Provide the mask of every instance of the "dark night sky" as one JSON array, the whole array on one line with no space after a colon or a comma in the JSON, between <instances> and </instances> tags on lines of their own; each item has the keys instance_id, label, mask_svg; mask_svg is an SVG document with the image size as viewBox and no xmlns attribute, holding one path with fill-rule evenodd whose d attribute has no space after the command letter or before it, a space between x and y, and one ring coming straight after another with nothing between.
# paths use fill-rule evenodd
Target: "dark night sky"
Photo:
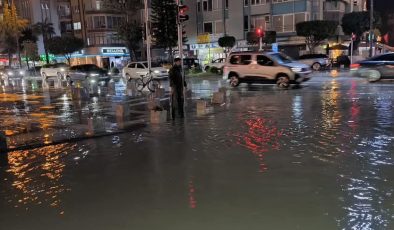
<instances>
[{"instance_id":1,"label":"dark night sky","mask_svg":"<svg viewBox=\"0 0 394 230\"><path fill-rule=\"evenodd\" d=\"M394 13L394 1L392 0L376 0L374 1L375 5L375 9L379 11L390 11ZM368 6L370 5L369 1L367 2Z\"/></svg>"}]
</instances>

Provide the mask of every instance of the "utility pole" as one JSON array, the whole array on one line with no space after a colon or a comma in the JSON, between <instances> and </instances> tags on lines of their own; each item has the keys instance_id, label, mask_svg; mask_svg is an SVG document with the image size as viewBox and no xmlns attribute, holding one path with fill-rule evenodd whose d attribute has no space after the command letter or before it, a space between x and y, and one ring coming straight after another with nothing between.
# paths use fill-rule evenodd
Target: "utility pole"
<instances>
[{"instance_id":1,"label":"utility pole","mask_svg":"<svg viewBox=\"0 0 394 230\"><path fill-rule=\"evenodd\" d=\"M373 55L373 31L374 33L373 29L374 15L374 1L372 0L370 0L370 24L369 41L369 46L370 44L369 51L369 57L372 57Z\"/></svg>"},{"instance_id":2,"label":"utility pole","mask_svg":"<svg viewBox=\"0 0 394 230\"><path fill-rule=\"evenodd\" d=\"M148 0L144 0L145 10L144 8L145 17L145 21L146 39L146 49L147 55L148 71L149 76L151 73L151 39L150 26L149 15L148 4Z\"/></svg>"}]
</instances>

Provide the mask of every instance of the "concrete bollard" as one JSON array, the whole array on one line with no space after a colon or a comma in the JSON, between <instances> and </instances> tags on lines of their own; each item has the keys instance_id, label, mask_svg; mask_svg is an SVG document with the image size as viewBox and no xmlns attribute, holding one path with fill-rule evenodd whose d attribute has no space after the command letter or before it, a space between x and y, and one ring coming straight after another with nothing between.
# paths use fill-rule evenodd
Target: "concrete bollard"
<instances>
[{"instance_id":1,"label":"concrete bollard","mask_svg":"<svg viewBox=\"0 0 394 230\"><path fill-rule=\"evenodd\" d=\"M115 112L115 116L118 118L124 118L129 116L130 112L129 105L127 104L118 104L117 106L116 104Z\"/></svg>"},{"instance_id":2,"label":"concrete bollard","mask_svg":"<svg viewBox=\"0 0 394 230\"><path fill-rule=\"evenodd\" d=\"M223 104L225 101L224 93L222 92L214 92L212 98L212 104Z\"/></svg>"},{"instance_id":3,"label":"concrete bollard","mask_svg":"<svg viewBox=\"0 0 394 230\"><path fill-rule=\"evenodd\" d=\"M165 89L163 88L157 88L154 93L155 98L160 98L164 97L165 93Z\"/></svg>"},{"instance_id":4,"label":"concrete bollard","mask_svg":"<svg viewBox=\"0 0 394 230\"><path fill-rule=\"evenodd\" d=\"M74 100L88 100L90 99L90 95L88 89L85 88L73 87L71 91L73 101Z\"/></svg>"},{"instance_id":5,"label":"concrete bollard","mask_svg":"<svg viewBox=\"0 0 394 230\"><path fill-rule=\"evenodd\" d=\"M149 110L155 110L157 108L162 108L162 107L161 103L160 98L149 98L148 101L147 105L148 109Z\"/></svg>"},{"instance_id":6,"label":"concrete bollard","mask_svg":"<svg viewBox=\"0 0 394 230\"><path fill-rule=\"evenodd\" d=\"M4 131L0 131L0 155L6 153L8 149L7 144L7 138Z\"/></svg>"},{"instance_id":7,"label":"concrete bollard","mask_svg":"<svg viewBox=\"0 0 394 230\"><path fill-rule=\"evenodd\" d=\"M202 116L200 115L205 115L206 113L207 106L207 102L203 100L198 100L196 105L197 109L197 115Z\"/></svg>"},{"instance_id":8,"label":"concrete bollard","mask_svg":"<svg viewBox=\"0 0 394 230\"><path fill-rule=\"evenodd\" d=\"M115 95L116 91L115 93L115 83L116 82L112 81L108 83L108 94L111 95Z\"/></svg>"},{"instance_id":9,"label":"concrete bollard","mask_svg":"<svg viewBox=\"0 0 394 230\"><path fill-rule=\"evenodd\" d=\"M167 121L167 114L168 114L167 110L158 111L154 110L151 110L150 117L150 122L153 124L158 124L163 123Z\"/></svg>"}]
</instances>

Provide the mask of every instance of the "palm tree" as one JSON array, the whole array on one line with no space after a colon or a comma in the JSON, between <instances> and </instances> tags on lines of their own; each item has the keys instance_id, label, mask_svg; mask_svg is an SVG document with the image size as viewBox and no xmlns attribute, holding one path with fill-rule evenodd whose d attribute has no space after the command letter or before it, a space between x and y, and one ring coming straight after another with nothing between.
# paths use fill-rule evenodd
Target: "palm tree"
<instances>
[{"instance_id":1,"label":"palm tree","mask_svg":"<svg viewBox=\"0 0 394 230\"><path fill-rule=\"evenodd\" d=\"M46 63L49 64L49 55L47 47L47 43L50 38L55 34L55 31L52 23L48 21L48 18L46 18L43 22L39 22L33 25L32 28L35 34L40 35L42 35L44 44L44 48L46 59Z\"/></svg>"}]
</instances>

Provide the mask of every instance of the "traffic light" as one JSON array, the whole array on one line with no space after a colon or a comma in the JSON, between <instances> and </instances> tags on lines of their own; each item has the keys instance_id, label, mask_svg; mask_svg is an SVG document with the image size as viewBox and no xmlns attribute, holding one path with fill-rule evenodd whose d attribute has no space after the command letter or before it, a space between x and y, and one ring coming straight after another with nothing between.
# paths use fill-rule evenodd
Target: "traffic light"
<instances>
[{"instance_id":1,"label":"traffic light","mask_svg":"<svg viewBox=\"0 0 394 230\"><path fill-rule=\"evenodd\" d=\"M257 28L256 31L256 36L259 38L263 38L265 33L261 28Z\"/></svg>"},{"instance_id":2,"label":"traffic light","mask_svg":"<svg viewBox=\"0 0 394 230\"><path fill-rule=\"evenodd\" d=\"M189 16L185 13L187 12L189 8L185 5L179 5L178 8L178 14L179 22L181 23L186 21L189 20Z\"/></svg>"}]
</instances>

